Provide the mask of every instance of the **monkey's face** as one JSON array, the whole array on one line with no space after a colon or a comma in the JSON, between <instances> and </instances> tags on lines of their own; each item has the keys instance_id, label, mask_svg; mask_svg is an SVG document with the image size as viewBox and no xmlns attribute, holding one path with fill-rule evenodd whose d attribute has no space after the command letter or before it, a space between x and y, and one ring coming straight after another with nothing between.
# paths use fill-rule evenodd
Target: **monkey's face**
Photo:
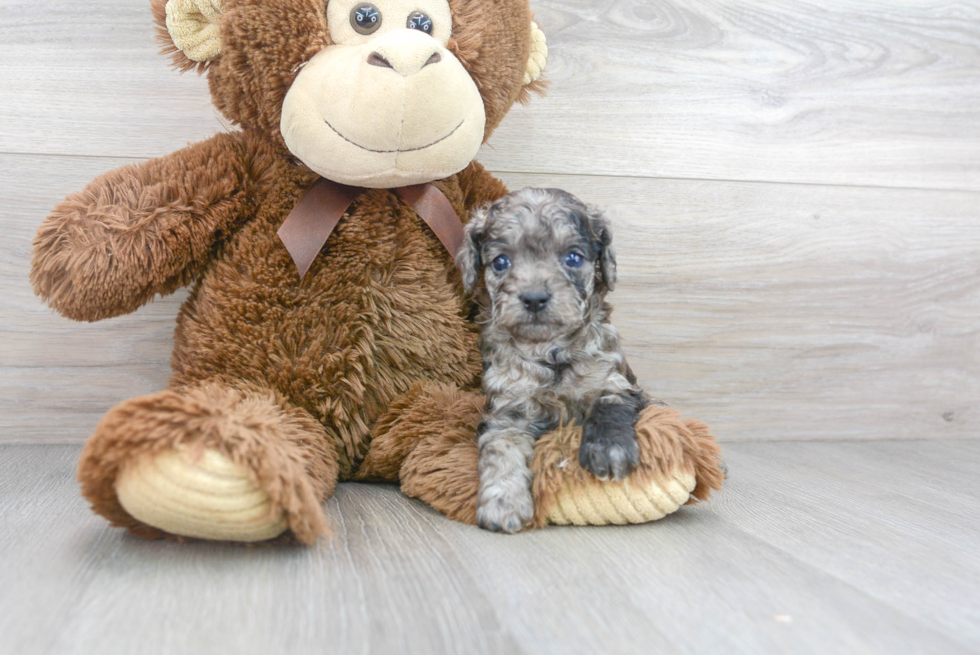
<instances>
[{"instance_id":1,"label":"monkey's face","mask_svg":"<svg viewBox=\"0 0 980 655\"><path fill-rule=\"evenodd\" d=\"M323 49L303 66L287 93L282 107L281 132L288 149L314 171L329 179L351 185L373 187L396 187L442 179L462 169L473 159L482 143L486 124L483 101L476 84L461 62L446 48L453 30L452 14L447 0L330 0L326 14L329 36L334 45Z\"/></svg>"},{"instance_id":2,"label":"monkey's face","mask_svg":"<svg viewBox=\"0 0 980 655\"><path fill-rule=\"evenodd\" d=\"M267 134L281 154L290 154L327 179L358 186L385 188L428 182L450 176L466 167L515 101L527 99L527 90L541 90L536 78L544 64L546 49L541 32L533 25L527 0L153 0L154 16L179 69L207 71L214 105L231 121L256 132Z\"/></svg>"}]
</instances>

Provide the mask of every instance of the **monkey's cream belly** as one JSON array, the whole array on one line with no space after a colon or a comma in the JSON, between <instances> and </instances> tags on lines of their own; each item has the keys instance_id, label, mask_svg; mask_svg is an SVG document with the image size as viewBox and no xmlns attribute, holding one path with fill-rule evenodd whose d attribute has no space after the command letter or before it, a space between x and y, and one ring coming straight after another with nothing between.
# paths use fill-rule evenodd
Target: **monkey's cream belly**
<instances>
[{"instance_id":1,"label":"monkey's cream belly","mask_svg":"<svg viewBox=\"0 0 980 655\"><path fill-rule=\"evenodd\" d=\"M251 542L270 539L284 532L288 526L282 513L273 510L270 498L245 468L236 464L215 450L204 450L196 456L186 449L175 449L134 460L124 467L116 481L117 496L124 509L138 520L176 535L206 539Z\"/></svg>"}]
</instances>

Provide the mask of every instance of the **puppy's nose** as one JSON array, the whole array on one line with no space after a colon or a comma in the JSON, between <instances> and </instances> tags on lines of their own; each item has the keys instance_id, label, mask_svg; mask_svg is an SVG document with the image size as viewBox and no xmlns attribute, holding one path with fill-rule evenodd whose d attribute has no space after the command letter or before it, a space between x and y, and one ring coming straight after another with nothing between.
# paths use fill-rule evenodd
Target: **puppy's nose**
<instances>
[{"instance_id":1,"label":"puppy's nose","mask_svg":"<svg viewBox=\"0 0 980 655\"><path fill-rule=\"evenodd\" d=\"M551 298L550 292L546 291L537 291L533 292L528 292L524 293L519 296L525 308L531 312L536 313L544 309L547 305Z\"/></svg>"}]
</instances>

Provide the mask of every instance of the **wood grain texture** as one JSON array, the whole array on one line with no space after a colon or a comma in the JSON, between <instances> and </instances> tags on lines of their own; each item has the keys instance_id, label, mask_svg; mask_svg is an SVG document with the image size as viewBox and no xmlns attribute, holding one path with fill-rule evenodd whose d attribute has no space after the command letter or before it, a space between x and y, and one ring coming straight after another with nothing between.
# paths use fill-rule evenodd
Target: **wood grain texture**
<instances>
[{"instance_id":1,"label":"wood grain texture","mask_svg":"<svg viewBox=\"0 0 980 655\"><path fill-rule=\"evenodd\" d=\"M225 129L210 102L206 79L193 74L181 75L170 69L168 59L158 54L148 0L101 0L89 4L3 0L0 5L0 88L4 89L0 127L0 153L131 157L140 159L160 156Z\"/></svg>"},{"instance_id":2,"label":"wood grain texture","mask_svg":"<svg viewBox=\"0 0 980 655\"><path fill-rule=\"evenodd\" d=\"M980 6L973 2L902 2L843 0L786 3L775 0L536 0L532 6L549 39L549 96L514 111L479 157L496 170L545 173L594 174L940 188L980 189ZM3 0L0 15L0 114L0 152L142 157L159 156L225 128L209 102L205 80L192 74L178 76L156 52L147 0L103 0L86 4Z\"/></svg>"},{"instance_id":3,"label":"wood grain texture","mask_svg":"<svg viewBox=\"0 0 980 655\"><path fill-rule=\"evenodd\" d=\"M558 184L587 201L604 206L611 217L621 283L609 298L616 308L613 320L622 334L628 358L644 386L654 394L709 423L722 440L973 437L980 431L980 194L883 189L562 176L503 175L510 186Z\"/></svg>"},{"instance_id":4,"label":"wood grain texture","mask_svg":"<svg viewBox=\"0 0 980 655\"><path fill-rule=\"evenodd\" d=\"M936 443L934 448L920 442L892 442L878 446L854 443L802 443L774 457L774 451L761 444L740 444L733 452L733 472L727 493L719 495L715 506L719 514L766 543L793 554L798 561L819 569L883 602L975 647L980 644L980 604L968 600L980 590L980 572L977 471L980 466L980 441ZM849 552L861 552L861 557L845 556Z\"/></svg>"},{"instance_id":5,"label":"wood grain texture","mask_svg":"<svg viewBox=\"0 0 980 655\"><path fill-rule=\"evenodd\" d=\"M980 648L975 592L980 575L980 524L974 511L980 495L975 466L980 456L980 441L921 441L848 444L800 443L729 444L725 449L732 476L718 499L641 527L550 528L514 536L497 535L447 520L389 486L342 484L327 505L336 536L309 549L200 543L143 542L123 535L87 511L72 482L77 446L0 446L0 652L26 655L77 653L359 653L742 653L764 655L771 653L970 653Z\"/></svg>"},{"instance_id":6,"label":"wood grain texture","mask_svg":"<svg viewBox=\"0 0 980 655\"><path fill-rule=\"evenodd\" d=\"M980 189L980 7L977 3L870 0L793 1L759 0L545 0L533 4L550 42L548 76L554 84L549 96L502 126L483 158L495 170L546 173L581 173L584 158L593 174L940 188Z\"/></svg>"},{"instance_id":7,"label":"wood grain texture","mask_svg":"<svg viewBox=\"0 0 980 655\"><path fill-rule=\"evenodd\" d=\"M610 210L614 220L622 283L613 298L630 358L647 389L711 424L722 440L977 437L980 429L980 196L976 192L858 188L854 184L980 188L975 183L980 146L977 8L969 4L768 3L580 1L534 3L551 41L551 95L514 111L482 156L512 185L561 186ZM33 297L26 279L31 239L41 219L57 201L106 170L146 156L163 154L221 129L201 77L175 74L156 53L144 0L104 0L92 5L4 2L0 2L0 154L0 169L0 218L7 230L0 253L0 440L80 440L110 406L130 396L154 391L166 385L173 323L183 292L119 319L84 326L56 317ZM635 177L647 175L804 181L809 184L750 183Z\"/></svg>"},{"instance_id":8,"label":"wood grain texture","mask_svg":"<svg viewBox=\"0 0 980 655\"><path fill-rule=\"evenodd\" d=\"M558 185L606 209L612 219L621 282L611 297L630 362L648 391L711 425L722 440L977 437L980 432L980 228L978 193L569 176L504 174L510 187ZM0 246L0 411L6 428L0 440L84 439L107 408L133 395L155 391L167 384L174 320L184 292L149 305L133 315L92 324L73 323L54 314L32 295L27 278L31 238L42 216L56 201L98 174L127 160L0 155L0 188L7 188L6 239Z\"/></svg>"}]
</instances>

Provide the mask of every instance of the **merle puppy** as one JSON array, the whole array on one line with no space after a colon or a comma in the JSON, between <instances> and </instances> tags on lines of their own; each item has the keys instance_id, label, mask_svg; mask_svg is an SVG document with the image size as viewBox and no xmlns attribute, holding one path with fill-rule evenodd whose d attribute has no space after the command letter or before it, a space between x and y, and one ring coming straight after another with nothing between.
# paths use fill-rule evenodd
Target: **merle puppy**
<instances>
[{"instance_id":1,"label":"merle puppy","mask_svg":"<svg viewBox=\"0 0 980 655\"><path fill-rule=\"evenodd\" d=\"M601 479L622 479L639 463L639 453L634 430L638 412L651 401L640 389L620 349L616 329L608 322L611 309L603 297L615 286L616 268L608 222L600 213L562 190L525 188L475 212L466 228L467 237L457 259L468 292L477 291L487 407L479 435L479 487L477 523L485 529L514 533L525 527L533 518L530 463L536 438L564 423L574 421L583 427L579 464Z\"/></svg>"}]
</instances>

